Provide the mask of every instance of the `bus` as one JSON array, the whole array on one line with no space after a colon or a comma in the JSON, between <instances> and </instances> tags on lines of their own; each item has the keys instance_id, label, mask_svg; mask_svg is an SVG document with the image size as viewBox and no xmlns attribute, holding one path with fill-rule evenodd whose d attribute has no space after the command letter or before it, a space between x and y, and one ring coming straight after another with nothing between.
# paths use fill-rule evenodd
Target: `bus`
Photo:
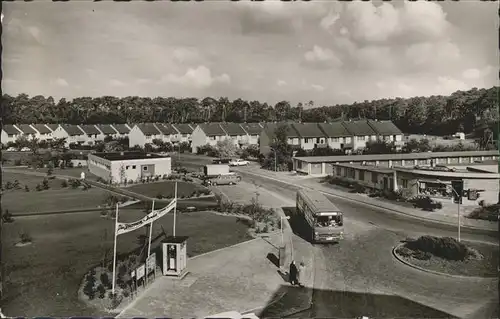
<instances>
[{"instance_id":1,"label":"bus","mask_svg":"<svg viewBox=\"0 0 500 319\"><path fill-rule=\"evenodd\" d=\"M296 203L296 213L302 216L308 225L308 235L310 235L311 241L313 243L321 243L338 242L344 238L343 214L335 204L333 203L321 193L313 190L302 189L297 192Z\"/></svg>"}]
</instances>

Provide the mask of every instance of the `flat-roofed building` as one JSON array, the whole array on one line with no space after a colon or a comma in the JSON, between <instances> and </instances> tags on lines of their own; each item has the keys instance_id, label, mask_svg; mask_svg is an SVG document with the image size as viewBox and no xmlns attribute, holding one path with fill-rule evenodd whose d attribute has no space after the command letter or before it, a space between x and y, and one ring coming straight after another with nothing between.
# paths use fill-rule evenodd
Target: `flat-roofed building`
<instances>
[{"instance_id":1,"label":"flat-roofed building","mask_svg":"<svg viewBox=\"0 0 500 319\"><path fill-rule=\"evenodd\" d=\"M150 178L169 176L171 173L171 158L143 152L119 152L115 153L96 153L88 155L88 166L89 172L104 179L105 180L114 184L123 184L130 181L136 182Z\"/></svg>"}]
</instances>

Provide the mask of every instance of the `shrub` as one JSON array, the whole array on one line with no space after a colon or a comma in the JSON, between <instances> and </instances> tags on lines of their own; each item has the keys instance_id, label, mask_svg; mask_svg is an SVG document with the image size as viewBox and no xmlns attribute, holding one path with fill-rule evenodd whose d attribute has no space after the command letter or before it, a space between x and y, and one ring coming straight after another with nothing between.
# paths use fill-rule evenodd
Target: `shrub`
<instances>
[{"instance_id":1,"label":"shrub","mask_svg":"<svg viewBox=\"0 0 500 319\"><path fill-rule=\"evenodd\" d=\"M9 190L13 188L13 183L9 181L7 181L5 185L5 189Z\"/></svg>"},{"instance_id":2,"label":"shrub","mask_svg":"<svg viewBox=\"0 0 500 319\"><path fill-rule=\"evenodd\" d=\"M433 256L428 252L426 252L418 250L414 252L413 255L414 258L420 260L428 260Z\"/></svg>"},{"instance_id":3,"label":"shrub","mask_svg":"<svg viewBox=\"0 0 500 319\"><path fill-rule=\"evenodd\" d=\"M128 182L128 184L134 184L134 182L131 178Z\"/></svg>"},{"instance_id":4,"label":"shrub","mask_svg":"<svg viewBox=\"0 0 500 319\"><path fill-rule=\"evenodd\" d=\"M68 182L66 180L62 180L61 185L62 188L67 188L68 186Z\"/></svg>"},{"instance_id":5,"label":"shrub","mask_svg":"<svg viewBox=\"0 0 500 319\"><path fill-rule=\"evenodd\" d=\"M44 179L42 182L42 186L44 190L48 190L50 188L49 183L47 179Z\"/></svg>"},{"instance_id":6,"label":"shrub","mask_svg":"<svg viewBox=\"0 0 500 319\"><path fill-rule=\"evenodd\" d=\"M124 290L123 293L122 293L125 298L128 298L130 296L130 292L128 290Z\"/></svg>"},{"instance_id":7,"label":"shrub","mask_svg":"<svg viewBox=\"0 0 500 319\"><path fill-rule=\"evenodd\" d=\"M29 189L28 185L25 185L25 188L24 188L26 192L30 192L30 187Z\"/></svg>"},{"instance_id":8,"label":"shrub","mask_svg":"<svg viewBox=\"0 0 500 319\"><path fill-rule=\"evenodd\" d=\"M449 260L458 260L463 261L469 255L467 247L463 243L459 242L453 238L449 237L422 236L417 239L413 241L408 241L405 246L414 251L420 251L429 253L435 256L443 258Z\"/></svg>"},{"instance_id":9,"label":"shrub","mask_svg":"<svg viewBox=\"0 0 500 319\"><path fill-rule=\"evenodd\" d=\"M2 216L3 222L6 223L10 223L14 221L13 216L9 211L10 210L6 209Z\"/></svg>"},{"instance_id":10,"label":"shrub","mask_svg":"<svg viewBox=\"0 0 500 319\"><path fill-rule=\"evenodd\" d=\"M87 280L84 287L83 291L85 295L90 299L88 300L93 300L95 296L95 287L94 289L95 282L91 280Z\"/></svg>"},{"instance_id":11,"label":"shrub","mask_svg":"<svg viewBox=\"0 0 500 319\"><path fill-rule=\"evenodd\" d=\"M39 184L37 184L35 189L37 190L35 191L42 191L43 189L43 187Z\"/></svg>"},{"instance_id":12,"label":"shrub","mask_svg":"<svg viewBox=\"0 0 500 319\"><path fill-rule=\"evenodd\" d=\"M403 257L407 257L407 258L412 256L413 255L413 251L405 246L403 245L404 246L400 246L396 251L397 253Z\"/></svg>"},{"instance_id":13,"label":"shrub","mask_svg":"<svg viewBox=\"0 0 500 319\"><path fill-rule=\"evenodd\" d=\"M498 221L499 217L500 210L500 206L498 204L490 205L486 205L483 200L483 206L479 207L475 209L466 216L468 218L472 219L476 219L492 221Z\"/></svg>"},{"instance_id":14,"label":"shrub","mask_svg":"<svg viewBox=\"0 0 500 319\"><path fill-rule=\"evenodd\" d=\"M162 199L165 197L160 193L156 195L156 198L161 199Z\"/></svg>"},{"instance_id":15,"label":"shrub","mask_svg":"<svg viewBox=\"0 0 500 319\"><path fill-rule=\"evenodd\" d=\"M53 173L53 168L51 167L49 167L47 171L47 176L51 176Z\"/></svg>"},{"instance_id":16,"label":"shrub","mask_svg":"<svg viewBox=\"0 0 500 319\"><path fill-rule=\"evenodd\" d=\"M106 290L104 286L102 285L104 284L100 284L97 288L97 292L99 293L98 297L101 299L104 299L105 297Z\"/></svg>"}]
</instances>

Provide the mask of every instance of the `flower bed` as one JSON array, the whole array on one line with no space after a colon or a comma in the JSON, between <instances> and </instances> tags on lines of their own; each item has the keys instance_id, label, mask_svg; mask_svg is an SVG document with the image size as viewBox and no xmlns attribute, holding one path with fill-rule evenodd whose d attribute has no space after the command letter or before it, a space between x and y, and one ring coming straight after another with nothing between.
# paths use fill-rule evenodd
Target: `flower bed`
<instances>
[{"instance_id":1,"label":"flower bed","mask_svg":"<svg viewBox=\"0 0 500 319\"><path fill-rule=\"evenodd\" d=\"M442 238L430 236L423 236L417 239L409 239L395 249L395 253L401 258L411 264L427 270L444 273L452 275L467 276L492 277L497 275L498 246L485 244L459 242L453 238L447 237Z\"/></svg>"}]
</instances>

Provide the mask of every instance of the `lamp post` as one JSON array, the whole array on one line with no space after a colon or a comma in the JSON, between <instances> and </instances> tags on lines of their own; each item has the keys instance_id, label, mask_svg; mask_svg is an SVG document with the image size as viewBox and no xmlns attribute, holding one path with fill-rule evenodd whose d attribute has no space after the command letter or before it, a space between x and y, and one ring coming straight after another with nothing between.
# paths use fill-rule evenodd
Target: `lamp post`
<instances>
[{"instance_id":1,"label":"lamp post","mask_svg":"<svg viewBox=\"0 0 500 319\"><path fill-rule=\"evenodd\" d=\"M283 224L283 220L285 219L289 220L290 218L290 216L281 216L280 218L280 222L281 238L281 245L283 248L284 244L284 237Z\"/></svg>"},{"instance_id":2,"label":"lamp post","mask_svg":"<svg viewBox=\"0 0 500 319\"><path fill-rule=\"evenodd\" d=\"M457 214L458 226L458 230L457 239L459 243L461 240L461 222L460 224L461 219L460 212L460 208L462 196L462 194L458 194L458 193L452 185L451 189L456 196L457 198ZM440 181L438 180L438 182L442 182Z\"/></svg>"},{"instance_id":3,"label":"lamp post","mask_svg":"<svg viewBox=\"0 0 500 319\"><path fill-rule=\"evenodd\" d=\"M275 149L273 149L275 156L275 172L277 172L277 153Z\"/></svg>"}]
</instances>

